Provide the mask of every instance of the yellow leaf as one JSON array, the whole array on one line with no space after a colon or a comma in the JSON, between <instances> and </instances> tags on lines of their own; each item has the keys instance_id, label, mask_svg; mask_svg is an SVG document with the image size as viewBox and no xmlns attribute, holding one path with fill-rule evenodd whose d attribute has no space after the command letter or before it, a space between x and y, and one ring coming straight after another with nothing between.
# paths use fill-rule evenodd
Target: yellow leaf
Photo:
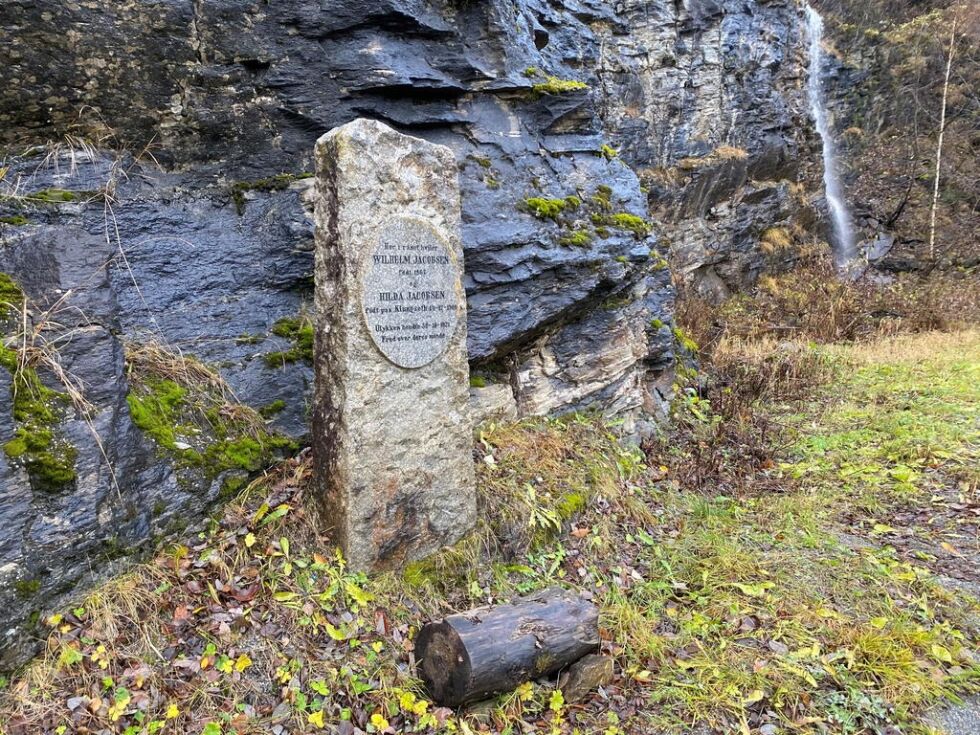
<instances>
[{"instance_id":1,"label":"yellow leaf","mask_svg":"<svg viewBox=\"0 0 980 735\"><path fill-rule=\"evenodd\" d=\"M371 648L377 653L381 652L383 648L383 643L380 641L376 641L371 644Z\"/></svg>"},{"instance_id":2,"label":"yellow leaf","mask_svg":"<svg viewBox=\"0 0 980 735\"><path fill-rule=\"evenodd\" d=\"M308 717L308 722L316 727L321 729L325 727L324 716L323 710L319 710L310 714Z\"/></svg>"},{"instance_id":3,"label":"yellow leaf","mask_svg":"<svg viewBox=\"0 0 980 735\"><path fill-rule=\"evenodd\" d=\"M380 713L376 713L371 716L370 721L375 728L380 731L386 730L389 726L388 722Z\"/></svg>"},{"instance_id":4,"label":"yellow leaf","mask_svg":"<svg viewBox=\"0 0 980 735\"><path fill-rule=\"evenodd\" d=\"M329 636L334 640L339 641L343 641L347 638L345 634L330 623L327 623L325 628Z\"/></svg>"},{"instance_id":5,"label":"yellow leaf","mask_svg":"<svg viewBox=\"0 0 980 735\"><path fill-rule=\"evenodd\" d=\"M247 548L251 548L256 542L256 538L254 534L250 532L244 537L244 542Z\"/></svg>"},{"instance_id":6,"label":"yellow leaf","mask_svg":"<svg viewBox=\"0 0 980 735\"><path fill-rule=\"evenodd\" d=\"M252 662L249 656L245 654L240 654L235 662L235 671L242 672L250 666L251 666Z\"/></svg>"},{"instance_id":7,"label":"yellow leaf","mask_svg":"<svg viewBox=\"0 0 980 735\"><path fill-rule=\"evenodd\" d=\"M943 549L952 555L957 556L962 556L951 543L943 541L940 545Z\"/></svg>"},{"instance_id":8,"label":"yellow leaf","mask_svg":"<svg viewBox=\"0 0 980 735\"><path fill-rule=\"evenodd\" d=\"M749 705L761 701L765 695L763 690L759 689L755 689L748 694L743 700L743 705Z\"/></svg>"},{"instance_id":9,"label":"yellow leaf","mask_svg":"<svg viewBox=\"0 0 980 735\"><path fill-rule=\"evenodd\" d=\"M178 717L180 713L179 709L175 704L171 703L168 707L165 714L165 719L174 719Z\"/></svg>"},{"instance_id":10,"label":"yellow leaf","mask_svg":"<svg viewBox=\"0 0 980 735\"><path fill-rule=\"evenodd\" d=\"M419 700L415 702L411 710L419 717L423 716L426 712L429 705L429 702L425 700Z\"/></svg>"},{"instance_id":11,"label":"yellow leaf","mask_svg":"<svg viewBox=\"0 0 980 735\"><path fill-rule=\"evenodd\" d=\"M57 627L61 622L63 618L61 614L53 614L47 618L47 624L51 627Z\"/></svg>"},{"instance_id":12,"label":"yellow leaf","mask_svg":"<svg viewBox=\"0 0 980 735\"><path fill-rule=\"evenodd\" d=\"M933 644L931 647L932 656L939 661L951 664L954 662L951 652L946 648L938 644Z\"/></svg>"},{"instance_id":13,"label":"yellow leaf","mask_svg":"<svg viewBox=\"0 0 980 735\"><path fill-rule=\"evenodd\" d=\"M525 682L517 687L515 691L520 701L528 701L533 695L533 685L529 682Z\"/></svg>"}]
</instances>

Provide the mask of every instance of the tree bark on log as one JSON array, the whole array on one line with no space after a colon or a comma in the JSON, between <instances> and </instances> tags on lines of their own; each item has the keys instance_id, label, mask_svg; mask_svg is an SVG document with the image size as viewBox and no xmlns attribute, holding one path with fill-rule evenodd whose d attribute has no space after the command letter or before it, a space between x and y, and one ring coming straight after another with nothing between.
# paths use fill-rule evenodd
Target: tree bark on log
<instances>
[{"instance_id":1,"label":"tree bark on log","mask_svg":"<svg viewBox=\"0 0 980 735\"><path fill-rule=\"evenodd\" d=\"M454 707L512 689L523 682L552 673L595 651L599 644L598 607L571 592L553 588L508 604L473 609L424 626L416 639L415 653L420 675L434 701L442 705Z\"/></svg>"}]
</instances>

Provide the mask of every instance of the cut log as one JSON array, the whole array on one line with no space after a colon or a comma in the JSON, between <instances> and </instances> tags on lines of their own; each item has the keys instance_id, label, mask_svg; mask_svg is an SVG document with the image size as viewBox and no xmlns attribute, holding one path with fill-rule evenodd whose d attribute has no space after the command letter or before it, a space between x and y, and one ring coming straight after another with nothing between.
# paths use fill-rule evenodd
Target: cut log
<instances>
[{"instance_id":1,"label":"cut log","mask_svg":"<svg viewBox=\"0 0 980 735\"><path fill-rule=\"evenodd\" d=\"M473 609L424 626L417 636L415 649L420 675L434 701L442 705L454 707L512 689L523 682L553 673L597 649L599 642L597 607L571 592L553 588L508 604Z\"/></svg>"}]
</instances>

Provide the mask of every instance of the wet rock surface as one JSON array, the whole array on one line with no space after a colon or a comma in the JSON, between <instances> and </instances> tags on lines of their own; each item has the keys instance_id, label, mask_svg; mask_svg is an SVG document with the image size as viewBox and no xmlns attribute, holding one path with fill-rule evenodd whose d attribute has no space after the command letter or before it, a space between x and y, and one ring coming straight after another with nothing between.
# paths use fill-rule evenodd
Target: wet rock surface
<instances>
[{"instance_id":1,"label":"wet rock surface","mask_svg":"<svg viewBox=\"0 0 980 735\"><path fill-rule=\"evenodd\" d=\"M280 0L273 4L191 0L87 2L8 0L0 9L0 59L8 81L0 90L0 140L6 172L0 204L0 269L22 284L37 314L70 292L53 322L73 335L60 343L61 359L85 387L105 455L82 419L67 417L61 431L79 451L76 481L59 494L37 494L22 468L0 452L0 604L4 608L1 669L31 651L32 619L90 575L104 573L117 549L132 549L165 532L173 518L198 518L218 493L214 486L180 486L167 460L130 420L123 343L159 341L217 367L240 400L258 409L280 403L271 425L301 439L307 434L312 369L291 343L274 329L279 320L303 315L312 306L313 234L311 185L313 143L324 131L363 116L452 148L460 170L470 365L510 391L521 414L595 408L625 416L628 429L642 433L670 400L674 346L671 275L722 296L746 286L767 269L783 266L758 248L764 229L790 223L803 207L790 184L811 169L819 153L805 117L801 8L788 0L683 3L585 0L309 2ZM0 434L7 438L17 428L0 381ZM567 202L558 216L527 204L533 199ZM648 228L618 214L653 221ZM513 411L505 395L493 400Z\"/></svg>"}]
</instances>

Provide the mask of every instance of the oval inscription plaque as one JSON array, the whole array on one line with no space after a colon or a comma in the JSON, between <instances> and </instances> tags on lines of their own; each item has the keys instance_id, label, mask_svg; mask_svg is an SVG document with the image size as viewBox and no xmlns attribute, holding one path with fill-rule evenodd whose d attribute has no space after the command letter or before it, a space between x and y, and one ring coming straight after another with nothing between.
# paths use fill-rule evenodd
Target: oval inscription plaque
<instances>
[{"instance_id":1,"label":"oval inscription plaque","mask_svg":"<svg viewBox=\"0 0 980 735\"><path fill-rule=\"evenodd\" d=\"M366 325L374 343L385 357L400 367L417 368L427 365L444 352L456 327L460 289L456 263L448 243L433 226L421 219L400 217L388 222L382 229L377 245L367 256L363 264L362 308Z\"/></svg>"}]
</instances>

